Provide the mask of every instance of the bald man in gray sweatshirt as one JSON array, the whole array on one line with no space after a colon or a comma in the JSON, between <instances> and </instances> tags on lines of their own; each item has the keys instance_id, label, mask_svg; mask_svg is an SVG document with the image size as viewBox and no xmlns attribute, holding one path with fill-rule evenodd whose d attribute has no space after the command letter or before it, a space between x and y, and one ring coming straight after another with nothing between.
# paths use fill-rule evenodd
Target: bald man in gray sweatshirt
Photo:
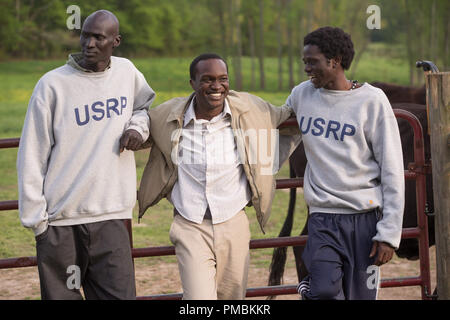
<instances>
[{"instance_id":1,"label":"bald man in gray sweatshirt","mask_svg":"<svg viewBox=\"0 0 450 320\"><path fill-rule=\"evenodd\" d=\"M112 52L121 42L117 18L109 11L102 10L92 13L84 22L80 38L81 54L70 54L67 64L45 74L38 82L31 97L23 128L17 159L20 219L24 226L32 229L36 237L37 260L40 279L42 299L83 299L80 290L81 285L86 299L136 299L134 271L128 232L122 220L132 218L132 211L136 201L136 171L133 151L149 136L149 119L147 113L155 95L143 76L129 60L112 56Z\"/></svg>"}]
</instances>

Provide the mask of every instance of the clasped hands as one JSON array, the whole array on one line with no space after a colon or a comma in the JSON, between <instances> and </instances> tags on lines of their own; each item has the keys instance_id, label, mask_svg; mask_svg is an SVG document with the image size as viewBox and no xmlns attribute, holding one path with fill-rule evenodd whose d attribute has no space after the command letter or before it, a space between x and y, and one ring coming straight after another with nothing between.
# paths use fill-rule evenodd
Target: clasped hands
<instances>
[{"instance_id":1,"label":"clasped hands","mask_svg":"<svg viewBox=\"0 0 450 320\"><path fill-rule=\"evenodd\" d=\"M137 131L133 129L127 129L123 134L120 139L120 141L119 150L121 154L125 149L135 151L137 151L144 142L142 137L140 133Z\"/></svg>"}]
</instances>

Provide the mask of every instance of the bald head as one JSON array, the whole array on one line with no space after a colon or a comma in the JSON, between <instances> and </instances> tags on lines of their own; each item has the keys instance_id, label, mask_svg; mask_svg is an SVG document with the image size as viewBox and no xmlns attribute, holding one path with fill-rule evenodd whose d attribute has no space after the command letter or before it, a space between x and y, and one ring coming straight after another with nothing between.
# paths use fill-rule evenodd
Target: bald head
<instances>
[{"instance_id":1,"label":"bald head","mask_svg":"<svg viewBox=\"0 0 450 320\"><path fill-rule=\"evenodd\" d=\"M91 21L92 20L94 20L99 23L104 24L106 25L113 36L115 36L119 35L119 22L116 16L111 12L107 10L99 10L90 14L85 20L83 24L83 29L85 25L85 24Z\"/></svg>"}]
</instances>

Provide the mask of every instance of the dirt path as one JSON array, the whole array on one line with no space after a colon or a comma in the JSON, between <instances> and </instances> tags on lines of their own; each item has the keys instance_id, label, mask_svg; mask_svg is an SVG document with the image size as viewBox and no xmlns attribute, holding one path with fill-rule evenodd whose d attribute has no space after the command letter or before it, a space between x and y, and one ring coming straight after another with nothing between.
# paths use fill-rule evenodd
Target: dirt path
<instances>
[{"instance_id":1,"label":"dirt path","mask_svg":"<svg viewBox=\"0 0 450 320\"><path fill-rule=\"evenodd\" d=\"M166 293L182 292L176 263L160 263L156 264L143 261L136 260L136 266L137 292L138 296ZM0 270L0 299L8 300L39 299L40 295L39 290L39 282L37 268L33 267L28 268L12 269L6 269ZM383 278L408 277L417 276L419 271L419 261L409 261L402 259L394 258L390 263L382 267L381 273ZM399 288L384 288L380 289L378 299L383 300L417 300L421 299L420 287L403 287ZM264 268L258 268L254 266L250 268L249 277L249 287L254 287L265 286L268 276L268 270ZM436 287L435 251L434 247L430 249L431 273L432 289ZM285 270L284 284L295 284L297 279L295 268L289 267ZM288 295L284 296L278 296L278 299L294 300L299 299L299 295ZM260 297L256 299L265 299L265 297ZM293 258L288 255L288 260Z\"/></svg>"}]
</instances>

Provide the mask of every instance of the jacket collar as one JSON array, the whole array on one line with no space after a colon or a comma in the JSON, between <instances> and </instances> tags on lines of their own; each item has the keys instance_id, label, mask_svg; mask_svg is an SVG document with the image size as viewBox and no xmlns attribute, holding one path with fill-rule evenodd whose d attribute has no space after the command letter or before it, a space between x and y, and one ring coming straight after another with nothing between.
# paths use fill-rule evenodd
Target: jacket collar
<instances>
[{"instance_id":1,"label":"jacket collar","mask_svg":"<svg viewBox=\"0 0 450 320\"><path fill-rule=\"evenodd\" d=\"M181 99L180 103L175 104L167 118L166 122L179 121L180 124L182 124L182 119L184 114L188 108L195 94L196 93L192 93L188 98L186 102L186 98L182 99Z\"/></svg>"},{"instance_id":2,"label":"jacket collar","mask_svg":"<svg viewBox=\"0 0 450 320\"><path fill-rule=\"evenodd\" d=\"M226 97L231 113L235 115L244 113L250 110L250 105L243 100L236 91L230 90L227 99ZM195 91L186 99L182 99L179 103L174 106L167 118L166 122L178 121L181 125L183 122L183 116L191 103L191 102L195 95Z\"/></svg>"},{"instance_id":3,"label":"jacket collar","mask_svg":"<svg viewBox=\"0 0 450 320\"><path fill-rule=\"evenodd\" d=\"M184 114L183 123L183 127L186 127L192 120L196 120L195 109L194 110L195 96L191 101L185 113ZM221 113L210 120L212 122L214 122L228 115L231 117L231 110L230 110L228 101L225 98L223 111Z\"/></svg>"}]
</instances>

